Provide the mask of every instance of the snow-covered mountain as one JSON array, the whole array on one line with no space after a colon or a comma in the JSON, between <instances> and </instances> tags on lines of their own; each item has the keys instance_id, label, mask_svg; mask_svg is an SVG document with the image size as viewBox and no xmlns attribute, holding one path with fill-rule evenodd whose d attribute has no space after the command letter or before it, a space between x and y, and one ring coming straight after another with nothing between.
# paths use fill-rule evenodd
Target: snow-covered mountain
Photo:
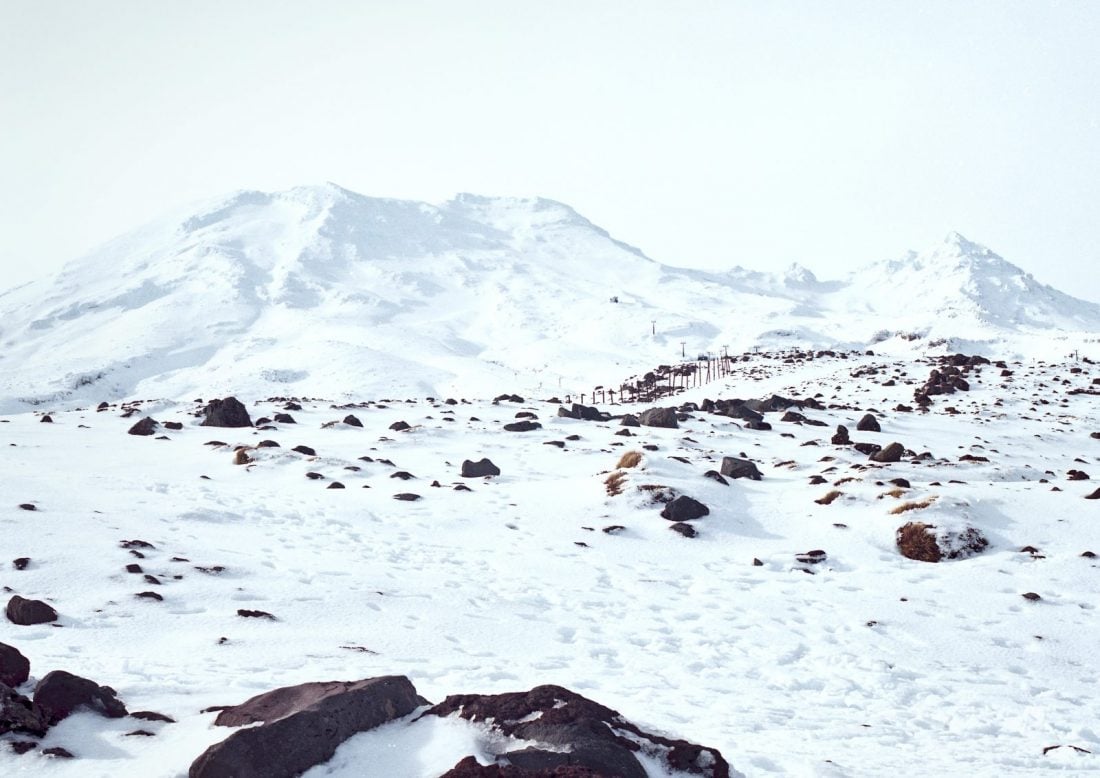
<instances>
[{"instance_id":1,"label":"snow-covered mountain","mask_svg":"<svg viewBox=\"0 0 1100 778\"><path fill-rule=\"evenodd\" d=\"M567 206L550 200L461 196L441 205L366 197L331 184L272 193L246 191L170 216L121 237L65 267L56 277L27 284L0 296L0 406L140 396L179 397L225 391L343 396L462 393L483 395L508 387L551 393L610 383L688 352L744 351L754 345L861 345L897 335L989 339L1033 329L1100 330L1100 307L1058 293L981 247L955 235L929 252L871 266L844 281L822 282L799 265L775 274L743 270L711 273L662 265L614 238Z\"/></svg>"}]
</instances>

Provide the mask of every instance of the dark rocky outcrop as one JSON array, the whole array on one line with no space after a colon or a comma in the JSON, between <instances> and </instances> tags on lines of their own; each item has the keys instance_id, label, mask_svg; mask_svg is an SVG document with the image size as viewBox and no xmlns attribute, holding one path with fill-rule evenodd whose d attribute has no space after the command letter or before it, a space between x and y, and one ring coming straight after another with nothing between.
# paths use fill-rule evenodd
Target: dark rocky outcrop
<instances>
[{"instance_id":1,"label":"dark rocky outcrop","mask_svg":"<svg viewBox=\"0 0 1100 778\"><path fill-rule=\"evenodd\" d=\"M651 408L641 413L638 418L640 424L643 426L663 428L678 428L677 410L674 408Z\"/></svg>"},{"instance_id":2,"label":"dark rocky outcrop","mask_svg":"<svg viewBox=\"0 0 1100 778\"><path fill-rule=\"evenodd\" d=\"M214 723L220 726L241 726L262 722L260 726L239 730L223 741L208 748L190 767L188 778L292 778L331 758L340 744L350 737L411 713L422 703L411 682L402 676L387 676L352 682L310 683L274 690L222 711Z\"/></svg>"},{"instance_id":3,"label":"dark rocky outcrop","mask_svg":"<svg viewBox=\"0 0 1100 778\"><path fill-rule=\"evenodd\" d=\"M483 458L476 462L469 460L464 460L461 467L461 477L475 477L498 476L502 473L500 470L492 461L487 458Z\"/></svg>"},{"instance_id":4,"label":"dark rocky outcrop","mask_svg":"<svg viewBox=\"0 0 1100 778\"><path fill-rule=\"evenodd\" d=\"M35 689L33 700L36 706L40 708L46 720L52 725L64 719L78 709L86 709L108 718L120 718L127 715L127 711L122 702L117 699L116 692L109 687L97 685L94 681L74 675L65 671L54 671L49 673L39 681Z\"/></svg>"},{"instance_id":5,"label":"dark rocky outcrop","mask_svg":"<svg viewBox=\"0 0 1100 778\"><path fill-rule=\"evenodd\" d=\"M252 423L245 406L234 397L230 396L223 399L216 399L209 402L204 408L202 412L205 418L200 426L234 428L251 427Z\"/></svg>"},{"instance_id":6,"label":"dark rocky outcrop","mask_svg":"<svg viewBox=\"0 0 1100 778\"><path fill-rule=\"evenodd\" d=\"M505 424L503 427L504 430L514 432L525 432L540 429L542 425L540 423L527 420L521 420L516 422Z\"/></svg>"},{"instance_id":7,"label":"dark rocky outcrop","mask_svg":"<svg viewBox=\"0 0 1100 778\"><path fill-rule=\"evenodd\" d=\"M0 683L0 734L11 733L20 733L38 736L44 735L49 725L40 709L28 698L16 692L6 684Z\"/></svg>"},{"instance_id":8,"label":"dark rocky outcrop","mask_svg":"<svg viewBox=\"0 0 1100 778\"><path fill-rule=\"evenodd\" d=\"M590 421L605 421L610 419L610 415L602 412L596 407L573 403L570 408L559 407L558 412L559 417Z\"/></svg>"},{"instance_id":9,"label":"dark rocky outcrop","mask_svg":"<svg viewBox=\"0 0 1100 778\"><path fill-rule=\"evenodd\" d=\"M27 599L15 594L9 601L5 610L5 614L9 621L18 625L27 626L48 623L57 621L58 615L55 609L47 603L37 600Z\"/></svg>"},{"instance_id":10,"label":"dark rocky outcrop","mask_svg":"<svg viewBox=\"0 0 1100 778\"><path fill-rule=\"evenodd\" d=\"M363 424L356 416L349 414L341 421L346 425L363 428Z\"/></svg>"},{"instance_id":11,"label":"dark rocky outcrop","mask_svg":"<svg viewBox=\"0 0 1100 778\"><path fill-rule=\"evenodd\" d=\"M4 643L0 643L0 684L14 688L19 686L28 680L30 668L29 660L25 657L14 647Z\"/></svg>"},{"instance_id":12,"label":"dark rocky outcrop","mask_svg":"<svg viewBox=\"0 0 1100 778\"><path fill-rule=\"evenodd\" d=\"M525 778L532 776L590 776L594 778L646 778L647 772L633 755L642 750L659 755L667 768L707 778L729 778L729 765L717 750L645 732L614 711L564 688L556 686L539 686L529 691L494 695L452 695L425 715L456 716L488 724L505 735L533 742L537 745L495 755L501 762L521 770L503 775ZM495 774L452 772L450 776ZM465 760L454 767L456 771L465 763L465 770L474 768Z\"/></svg>"},{"instance_id":13,"label":"dark rocky outcrop","mask_svg":"<svg viewBox=\"0 0 1100 778\"><path fill-rule=\"evenodd\" d=\"M672 500L665 505L660 515L667 520L675 522L684 522L700 518L710 514L709 508L702 503L686 495L681 495Z\"/></svg>"},{"instance_id":14,"label":"dark rocky outcrop","mask_svg":"<svg viewBox=\"0 0 1100 778\"><path fill-rule=\"evenodd\" d=\"M762 475L756 465L752 461L742 458L726 456L722 460L720 468L720 474L734 479L743 478L748 478L752 480L761 480Z\"/></svg>"},{"instance_id":15,"label":"dark rocky outcrop","mask_svg":"<svg viewBox=\"0 0 1100 778\"><path fill-rule=\"evenodd\" d=\"M858 422L856 428L858 431L871 432L880 432L881 428L877 419L872 413L866 413Z\"/></svg>"},{"instance_id":16,"label":"dark rocky outcrop","mask_svg":"<svg viewBox=\"0 0 1100 778\"><path fill-rule=\"evenodd\" d=\"M898 442L894 442L881 449L871 454L871 460L882 463L894 463L900 461L905 451L904 446Z\"/></svg>"},{"instance_id":17,"label":"dark rocky outcrop","mask_svg":"<svg viewBox=\"0 0 1100 778\"><path fill-rule=\"evenodd\" d=\"M843 425L838 425L836 433L831 437L831 443L835 445L850 445L851 441L849 437L849 430Z\"/></svg>"},{"instance_id":18,"label":"dark rocky outcrop","mask_svg":"<svg viewBox=\"0 0 1100 778\"><path fill-rule=\"evenodd\" d=\"M690 538L696 537L698 533L692 525L684 522L677 522L670 525L670 529L685 537Z\"/></svg>"},{"instance_id":19,"label":"dark rocky outcrop","mask_svg":"<svg viewBox=\"0 0 1100 778\"><path fill-rule=\"evenodd\" d=\"M128 434L138 436L150 436L154 434L159 424L155 420L150 417L144 417L136 423L128 430Z\"/></svg>"}]
</instances>

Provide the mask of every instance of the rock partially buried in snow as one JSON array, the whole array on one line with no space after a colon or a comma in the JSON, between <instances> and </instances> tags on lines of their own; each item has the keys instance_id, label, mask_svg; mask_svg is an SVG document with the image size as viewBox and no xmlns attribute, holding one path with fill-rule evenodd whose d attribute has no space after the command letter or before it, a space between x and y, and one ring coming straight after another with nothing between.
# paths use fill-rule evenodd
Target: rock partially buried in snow
<instances>
[{"instance_id":1,"label":"rock partially buried in snow","mask_svg":"<svg viewBox=\"0 0 1100 778\"><path fill-rule=\"evenodd\" d=\"M505 424L502 428L507 431L518 432L532 431L543 427L540 423L527 420L522 420L516 422Z\"/></svg>"},{"instance_id":2,"label":"rock partially buried in snow","mask_svg":"<svg viewBox=\"0 0 1100 778\"><path fill-rule=\"evenodd\" d=\"M14 647L4 643L0 643L0 683L13 688L17 687L28 680L30 668L29 660L21 654L19 650Z\"/></svg>"},{"instance_id":3,"label":"rock partially buried in snow","mask_svg":"<svg viewBox=\"0 0 1100 778\"><path fill-rule=\"evenodd\" d=\"M859 431L881 432L880 425L876 417L870 413L866 413L858 422L856 428Z\"/></svg>"},{"instance_id":4,"label":"rock partially buried in snow","mask_svg":"<svg viewBox=\"0 0 1100 778\"><path fill-rule=\"evenodd\" d=\"M895 463L900 461L905 451L904 446L897 442L893 442L884 448L871 454L871 460L882 463Z\"/></svg>"},{"instance_id":5,"label":"rock partially buried in snow","mask_svg":"<svg viewBox=\"0 0 1100 778\"><path fill-rule=\"evenodd\" d=\"M641 413L638 419L642 426L665 428L678 428L678 423L677 412L675 408L651 408Z\"/></svg>"},{"instance_id":6,"label":"rock partially buried in snow","mask_svg":"<svg viewBox=\"0 0 1100 778\"><path fill-rule=\"evenodd\" d=\"M6 617L14 624L28 626L53 622L58 620L58 615L55 609L47 603L37 600L27 599L15 594L9 601L5 610Z\"/></svg>"},{"instance_id":7,"label":"rock partially buried in snow","mask_svg":"<svg viewBox=\"0 0 1100 778\"><path fill-rule=\"evenodd\" d=\"M79 709L86 709L108 718L120 718L127 715L127 711L122 702L117 699L116 692L109 687L101 686L90 680L64 671L52 671L41 679L36 686L33 699L51 725L58 723Z\"/></svg>"},{"instance_id":8,"label":"rock partially buried in snow","mask_svg":"<svg viewBox=\"0 0 1100 778\"><path fill-rule=\"evenodd\" d=\"M237 731L225 740L208 748L190 767L188 778L292 778L331 758L339 745L352 736L409 714L422 703L410 681L403 676L386 676L351 682L309 683L273 690L221 711L215 725L236 727L258 723L262 725Z\"/></svg>"},{"instance_id":9,"label":"rock partially buried in snow","mask_svg":"<svg viewBox=\"0 0 1100 778\"><path fill-rule=\"evenodd\" d=\"M675 522L684 522L700 518L710 514L709 508L702 503L686 495L681 495L667 503L660 514L662 518Z\"/></svg>"},{"instance_id":10,"label":"rock partially buried in snow","mask_svg":"<svg viewBox=\"0 0 1100 778\"><path fill-rule=\"evenodd\" d=\"M38 736L45 735L49 725L43 713L30 699L16 692L6 684L0 684L0 734L11 733L21 733Z\"/></svg>"},{"instance_id":11,"label":"rock partially buried in snow","mask_svg":"<svg viewBox=\"0 0 1100 778\"><path fill-rule=\"evenodd\" d=\"M150 417L144 417L136 423L128 430L128 434L138 436L150 436L154 434L159 424L155 420Z\"/></svg>"},{"instance_id":12,"label":"rock partially buried in snow","mask_svg":"<svg viewBox=\"0 0 1100 778\"><path fill-rule=\"evenodd\" d=\"M502 472L492 461L487 458L483 458L476 462L469 460L464 460L461 467L461 477L474 477L499 476Z\"/></svg>"},{"instance_id":13,"label":"rock partially buried in snow","mask_svg":"<svg viewBox=\"0 0 1100 778\"><path fill-rule=\"evenodd\" d=\"M720 469L720 474L734 479L743 478L748 478L752 480L761 480L762 475L756 465L749 460L736 457L728 457L723 457Z\"/></svg>"},{"instance_id":14,"label":"rock partially buried in snow","mask_svg":"<svg viewBox=\"0 0 1100 778\"><path fill-rule=\"evenodd\" d=\"M498 773L468 773L460 770L472 768L467 760L460 761L447 776L480 775L549 776L604 776L618 778L647 778L647 772L633 755L642 750L658 760L665 769L708 778L730 778L729 765L718 750L646 732L625 719L617 712L560 686L539 686L525 692L490 695L451 695L424 715L455 716L482 723L505 736L535 742L535 746L492 754L498 768ZM506 765L519 768L519 772L508 773Z\"/></svg>"},{"instance_id":15,"label":"rock partially buried in snow","mask_svg":"<svg viewBox=\"0 0 1100 778\"><path fill-rule=\"evenodd\" d=\"M245 406L234 397L230 396L223 399L216 399L207 404L203 411L205 418L200 426L237 428L242 427L251 427L252 423Z\"/></svg>"}]
</instances>

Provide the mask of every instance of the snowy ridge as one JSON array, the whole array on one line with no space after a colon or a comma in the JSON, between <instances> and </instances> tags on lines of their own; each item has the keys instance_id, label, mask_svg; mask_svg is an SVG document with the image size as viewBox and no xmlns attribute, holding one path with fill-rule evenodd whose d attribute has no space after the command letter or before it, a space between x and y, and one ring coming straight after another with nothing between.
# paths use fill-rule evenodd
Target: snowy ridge
<instances>
[{"instance_id":1,"label":"snowy ridge","mask_svg":"<svg viewBox=\"0 0 1100 778\"><path fill-rule=\"evenodd\" d=\"M245 191L175 214L114 240L50 278L0 294L0 409L131 396L182 398L216 391L266 395L273 381L290 393L332 397L495 393L502 386L552 395L618 382L639 370L675 360L680 352L735 352L760 346L859 347L904 335L893 344L908 351L962 336L988 342L1059 330L1094 332L1100 328L1100 307L1047 288L991 252L956 235L931 251L871 266L844 281L822 282L800 265L774 275L737 268L723 274L664 266L611 236L568 206L546 199L493 198L464 194L442 205L368 197L328 184L272 193Z\"/></svg>"}]
</instances>

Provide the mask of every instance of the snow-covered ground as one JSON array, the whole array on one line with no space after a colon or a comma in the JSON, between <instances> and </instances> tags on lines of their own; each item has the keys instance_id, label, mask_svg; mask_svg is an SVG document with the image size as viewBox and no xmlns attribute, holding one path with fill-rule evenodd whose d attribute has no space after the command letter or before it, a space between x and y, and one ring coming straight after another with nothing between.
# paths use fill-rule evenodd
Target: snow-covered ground
<instances>
[{"instance_id":1,"label":"snow-covered ground","mask_svg":"<svg viewBox=\"0 0 1100 778\"><path fill-rule=\"evenodd\" d=\"M113 687L131 710L159 710L178 723L139 722L156 737L127 737L140 723L80 712L50 731L41 746L62 745L79 758L57 761L0 748L0 776L181 776L204 748L227 735L202 710L296 682L405 674L433 703L452 693L515 691L547 682L567 686L650 728L717 748L745 776L1018 775L1049 768L1076 775L1099 770L1097 653L1100 567L1081 552L1100 551L1100 502L1084 500L1100 479L1100 413L1095 395L1066 393L1094 387L1096 364L1072 361L1054 341L1046 361L1010 362L1011 378L989 364L970 376L971 392L935 398L928 414L894 412L928 376L928 362L870 356L787 362L762 355L740 364L734 376L679 396L676 402L722 397L815 396L832 410L802 412L828 427L788 423L769 413L772 431L747 431L728 418L695 412L676 429L638 428L622 438L619 425L559 418L547 391L518 403L472 399L451 406L412 395L360 394L371 405L344 411L317 400L292 413L297 422L268 430L199 428L193 402L149 402L134 416L50 406L0 417L3 477L0 483L0 584L23 596L51 601L61 615L60 626L19 627L0 620L0 637L30 658L34 678L61 668ZM437 777L481 736L456 722L400 723L354 738L312 776ZM967 522L991 541L982 555L934 564L904 559L894 545L895 528L916 519L939 525ZM667 486L710 506L693 540L671 532L641 485ZM902 444L933 459L879 466L829 439L838 423L849 427L853 441ZM763 480L718 483L703 474L742 452L761 466ZM185 425L166 440L125 434L143 414ZM642 464L625 472L623 494L610 497L603 484L622 452L642 451ZM488 456L503 472L494 479L460 479L461 462ZM526 433L502 430L522 410L536 413L544 428ZM266 439L281 446L250 451L252 465L234 465L233 447ZM254 418L283 410L263 395L242 396ZM854 423L870 408L878 412L882 432L856 432ZM119 543L136 538L153 544L139 560ZM823 563L801 564L795 556L816 548L827 552ZM891 514L899 505L935 497L927 509ZM238 608L269 611L277 620L239 618ZM321 427L351 412L365 425ZM891 496L893 478L907 478L912 487ZM136 561L159 585L124 569ZM1093 480L1067 481L1070 469L1087 471ZM315 459L289 450L304 444L317 450ZM835 488L842 493L828 505L814 502ZM161 602L135 598L150 589L164 596ZM26 571L11 567L15 557L32 558ZM394 500L401 491L419 494L418 502Z\"/></svg>"}]
</instances>

